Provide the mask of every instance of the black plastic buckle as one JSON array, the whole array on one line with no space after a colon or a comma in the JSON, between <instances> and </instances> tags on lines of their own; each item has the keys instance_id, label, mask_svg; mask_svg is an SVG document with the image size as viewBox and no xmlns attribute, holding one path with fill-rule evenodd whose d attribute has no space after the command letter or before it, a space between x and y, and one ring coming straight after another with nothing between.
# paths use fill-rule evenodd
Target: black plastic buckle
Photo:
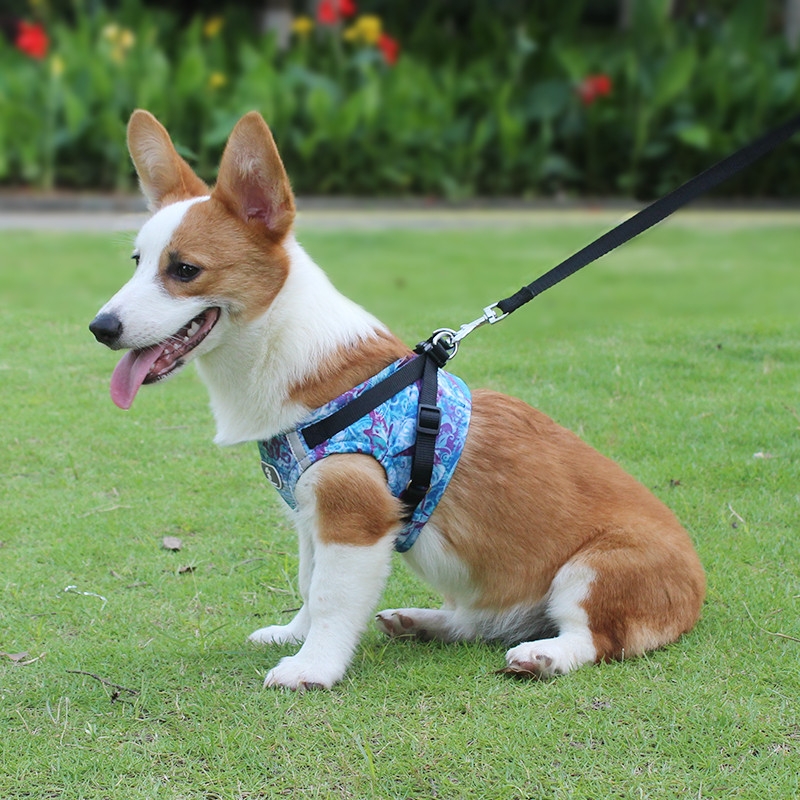
<instances>
[{"instance_id":1,"label":"black plastic buckle","mask_svg":"<svg viewBox=\"0 0 800 800\"><path fill-rule=\"evenodd\" d=\"M414 347L414 352L420 355L426 355L431 358L438 368L443 368L449 359L451 355L442 342L433 343L430 339L419 343Z\"/></svg>"},{"instance_id":2,"label":"black plastic buckle","mask_svg":"<svg viewBox=\"0 0 800 800\"><path fill-rule=\"evenodd\" d=\"M416 423L416 432L436 436L439 430L441 421L441 409L436 406L424 404L419 404Z\"/></svg>"}]
</instances>

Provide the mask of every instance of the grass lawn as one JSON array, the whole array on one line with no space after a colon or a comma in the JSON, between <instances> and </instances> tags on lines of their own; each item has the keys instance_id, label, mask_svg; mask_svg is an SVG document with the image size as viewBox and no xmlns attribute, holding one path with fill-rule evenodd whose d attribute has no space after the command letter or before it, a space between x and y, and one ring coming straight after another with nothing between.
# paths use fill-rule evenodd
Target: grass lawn
<instances>
[{"instance_id":1,"label":"grass lawn","mask_svg":"<svg viewBox=\"0 0 800 800\"><path fill-rule=\"evenodd\" d=\"M227 800L243 798L786 798L800 796L800 399L800 227L788 224L727 224L717 217L713 224L678 223L662 227L565 282L501 324L473 334L451 366L473 387L490 386L525 398L620 463L673 507L691 534L707 569L710 589L701 623L679 643L636 660L590 668L544 684L495 675L505 649L495 644L440 645L386 640L373 630L365 636L346 679L332 691L295 694L261 689L265 671L292 648L257 649L243 644L248 632L297 608L295 542L274 492L261 475L255 445L217 449L205 391L191 368L170 383L143 390L129 413L112 406L107 387L117 356L94 342L86 327L97 309L126 279L131 269L127 236L0 233L0 410L2 414L0 564L0 798ZM383 318L409 343L424 337L434 328L473 320L483 306L514 291L601 232L589 222L585 226L447 231L302 231L301 240L343 290ZM382 603L387 607L436 604L438 599L403 568L399 558ZM161 549L165 534L184 541L179 553Z\"/></svg>"}]
</instances>

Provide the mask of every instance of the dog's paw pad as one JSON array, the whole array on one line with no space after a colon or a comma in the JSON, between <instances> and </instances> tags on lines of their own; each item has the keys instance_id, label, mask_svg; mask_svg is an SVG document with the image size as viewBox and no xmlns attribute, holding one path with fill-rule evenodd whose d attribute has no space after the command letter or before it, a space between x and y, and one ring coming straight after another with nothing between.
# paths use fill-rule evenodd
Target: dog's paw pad
<instances>
[{"instance_id":1,"label":"dog's paw pad","mask_svg":"<svg viewBox=\"0 0 800 800\"><path fill-rule=\"evenodd\" d=\"M386 610L377 614L375 618L376 624L379 630L391 637L418 635L423 632L416 630L414 620L407 615L393 610Z\"/></svg>"},{"instance_id":2,"label":"dog's paw pad","mask_svg":"<svg viewBox=\"0 0 800 800\"><path fill-rule=\"evenodd\" d=\"M401 626L404 630L408 630L414 627L414 621L409 617L400 613L397 613L394 615Z\"/></svg>"}]
</instances>

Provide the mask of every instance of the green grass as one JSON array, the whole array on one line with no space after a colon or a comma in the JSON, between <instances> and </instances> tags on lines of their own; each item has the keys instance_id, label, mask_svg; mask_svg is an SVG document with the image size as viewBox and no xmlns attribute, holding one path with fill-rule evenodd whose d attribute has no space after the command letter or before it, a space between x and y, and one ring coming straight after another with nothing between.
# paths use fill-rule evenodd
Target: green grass
<instances>
[{"instance_id":1,"label":"green grass","mask_svg":"<svg viewBox=\"0 0 800 800\"><path fill-rule=\"evenodd\" d=\"M673 507L691 533L709 574L708 599L698 628L675 645L636 660L583 670L549 683L520 682L492 674L504 662L501 645L440 645L386 640L369 631L344 681L331 692L297 695L260 688L266 669L293 648L256 649L243 645L246 634L297 607L295 545L274 493L262 478L254 446L217 449L204 389L192 369L165 385L144 390L127 414L111 405L107 387L116 356L93 342L86 328L95 311L129 275L129 244L115 236L0 233L0 380L2 511L0 522L0 652L29 654L22 665L0 655L0 798L231 800L242 798L786 798L800 795L800 642L772 634L800 637L800 404L799 227L664 226L563 284L501 324L473 334L452 366L472 387L487 385L523 397L620 462ZM345 292L371 308L412 344L440 325L459 325L566 256L598 232L589 225L549 229L302 233L302 241ZM387 607L436 604L435 595L404 570L399 560L382 601ZM112 688L69 670L84 670L138 692L114 697ZM177 554L159 547L163 535L179 535L185 546Z\"/></svg>"}]
</instances>

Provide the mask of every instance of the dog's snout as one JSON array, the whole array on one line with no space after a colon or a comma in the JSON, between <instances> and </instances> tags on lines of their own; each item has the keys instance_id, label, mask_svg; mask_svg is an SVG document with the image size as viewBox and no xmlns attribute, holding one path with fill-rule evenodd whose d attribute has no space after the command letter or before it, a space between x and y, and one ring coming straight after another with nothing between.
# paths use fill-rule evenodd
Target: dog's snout
<instances>
[{"instance_id":1,"label":"dog's snout","mask_svg":"<svg viewBox=\"0 0 800 800\"><path fill-rule=\"evenodd\" d=\"M121 320L115 314L107 313L103 313L98 315L88 327L91 332L99 342L110 347L114 345L119 339L122 333L123 327Z\"/></svg>"}]
</instances>

